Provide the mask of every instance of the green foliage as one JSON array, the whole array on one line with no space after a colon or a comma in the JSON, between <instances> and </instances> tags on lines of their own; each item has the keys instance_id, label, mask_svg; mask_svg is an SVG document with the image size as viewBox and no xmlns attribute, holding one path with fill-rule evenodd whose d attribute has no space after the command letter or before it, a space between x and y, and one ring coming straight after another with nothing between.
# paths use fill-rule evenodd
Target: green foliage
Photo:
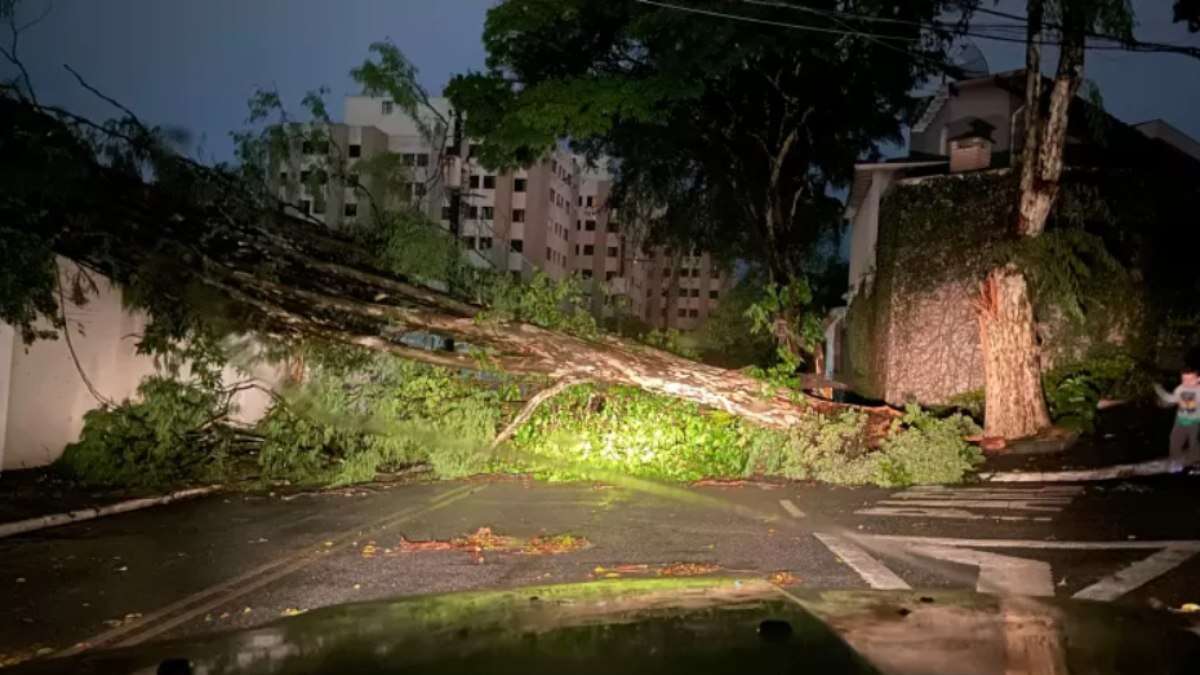
<instances>
[{"instance_id":1,"label":"green foliage","mask_svg":"<svg viewBox=\"0 0 1200 675\"><path fill-rule=\"evenodd\" d=\"M427 92L417 81L417 69L393 43L386 41L371 44L369 50L375 60L368 60L358 67L351 70L351 77L363 87L364 94L371 96L386 96L413 120L424 140L439 151L445 143L448 130L448 120L432 106Z\"/></svg>"},{"instance_id":2,"label":"green foliage","mask_svg":"<svg viewBox=\"0 0 1200 675\"><path fill-rule=\"evenodd\" d=\"M703 360L725 367L738 368L750 366L768 367L776 361L776 347L774 335L753 332L746 312L762 295L762 284L748 276L723 295L717 307L711 312L698 332L699 346Z\"/></svg>"},{"instance_id":3,"label":"green foliage","mask_svg":"<svg viewBox=\"0 0 1200 675\"><path fill-rule=\"evenodd\" d=\"M286 394L257 427L265 440L259 456L265 477L303 484L345 484L372 480L377 473L394 471L418 464L429 464L438 477L453 478L480 472L486 467L486 450L501 423L503 406L519 395L514 383L504 379L485 383L451 371L380 354L355 354L353 349L308 347L308 381L302 386Z\"/></svg>"},{"instance_id":4,"label":"green foliage","mask_svg":"<svg viewBox=\"0 0 1200 675\"><path fill-rule=\"evenodd\" d=\"M899 138L900 121L913 102L909 92L932 71L929 55L947 45L942 34L920 34L915 23L937 17L944 3L874 0L856 5L856 12L889 19L874 26L903 42L923 37L921 53L907 54L882 40L769 29L750 23L722 20L626 0L510 0L489 9L484 32L488 70L457 76L446 90L457 109L464 111L469 136L483 140L478 157L489 167L520 166L540 158L564 137L589 158L615 157L622 167L610 203L647 224L654 241L690 244L728 256L770 262L786 284L821 233L839 225L841 204L827 195L827 187L846 183L858 158L876 154L878 140ZM724 2L702 0L693 8L722 10ZM767 19L776 15L773 8L744 8Z\"/></svg>"},{"instance_id":5,"label":"green foliage","mask_svg":"<svg viewBox=\"0 0 1200 675\"><path fill-rule=\"evenodd\" d=\"M951 397L947 402L949 408L955 408L960 410L978 422L982 422L984 418L986 396L984 390L980 388L957 394Z\"/></svg>"},{"instance_id":6,"label":"green foliage","mask_svg":"<svg viewBox=\"0 0 1200 675\"><path fill-rule=\"evenodd\" d=\"M823 339L822 322L823 314L814 311L812 290L806 278L800 277L791 280L787 285L769 284L764 287L762 297L747 308L746 315L751 323L751 332L755 335L775 335L781 342L778 347L778 356L781 362L794 370L801 366L803 355L817 348Z\"/></svg>"},{"instance_id":7,"label":"green foliage","mask_svg":"<svg viewBox=\"0 0 1200 675\"><path fill-rule=\"evenodd\" d=\"M595 317L588 311L588 298L573 277L557 282L538 270L528 282L515 281L507 274L490 275L488 287L483 291L489 310L481 315L481 320L515 321L528 323L582 337L595 337L600 331Z\"/></svg>"},{"instance_id":8,"label":"green foliage","mask_svg":"<svg viewBox=\"0 0 1200 675\"><path fill-rule=\"evenodd\" d=\"M849 484L906 485L916 483L959 482L982 458L963 438L979 431L970 419L960 415L940 419L914 407L894 427L877 452L866 449L866 416L851 409L832 416L809 410L788 432L759 427L724 413L705 410L696 405L620 386L601 390L586 384L571 388L541 408L515 435L509 452L494 459L494 470L528 472L552 480L574 480L614 474L674 481L761 475Z\"/></svg>"},{"instance_id":9,"label":"green foliage","mask_svg":"<svg viewBox=\"0 0 1200 675\"><path fill-rule=\"evenodd\" d=\"M231 438L226 429L212 423L227 412L228 401L222 402L214 392L194 383L181 382L170 377L155 375L144 380L139 387L137 400L124 402L114 407L101 407L86 413L80 440L67 446L56 466L69 476L85 484L151 487L175 483L207 480L220 475L230 449Z\"/></svg>"},{"instance_id":10,"label":"green foliage","mask_svg":"<svg viewBox=\"0 0 1200 675\"><path fill-rule=\"evenodd\" d=\"M647 345L687 358L695 360L701 358L701 350L692 336L677 329L669 328L667 329L654 329L646 333L641 339Z\"/></svg>"},{"instance_id":11,"label":"green foliage","mask_svg":"<svg viewBox=\"0 0 1200 675\"><path fill-rule=\"evenodd\" d=\"M5 261L0 268L0 320L16 328L27 345L37 340L54 338L61 323L58 301L56 297L57 287L55 256L45 240L21 229L10 227L8 219L0 220L0 259ZM6 196L0 196L0 215L6 211L9 198L5 189ZM50 325L38 325L40 319Z\"/></svg>"},{"instance_id":12,"label":"green foliage","mask_svg":"<svg viewBox=\"0 0 1200 675\"><path fill-rule=\"evenodd\" d=\"M590 479L598 470L645 478L682 481L711 477L740 476L744 470L749 427L728 414L704 411L697 404L656 396L630 387L615 387L602 392L589 384L572 387L544 405L515 433L510 454L500 457L496 469L534 473L540 477L556 480Z\"/></svg>"},{"instance_id":13,"label":"green foliage","mask_svg":"<svg viewBox=\"0 0 1200 675\"><path fill-rule=\"evenodd\" d=\"M1136 397L1146 390L1149 382L1148 375L1128 353L1112 349L1098 349L1083 360L1055 368L1043 374L1043 387L1051 417L1059 425L1085 432L1093 432L1099 400L1106 398L1124 399Z\"/></svg>"}]
</instances>

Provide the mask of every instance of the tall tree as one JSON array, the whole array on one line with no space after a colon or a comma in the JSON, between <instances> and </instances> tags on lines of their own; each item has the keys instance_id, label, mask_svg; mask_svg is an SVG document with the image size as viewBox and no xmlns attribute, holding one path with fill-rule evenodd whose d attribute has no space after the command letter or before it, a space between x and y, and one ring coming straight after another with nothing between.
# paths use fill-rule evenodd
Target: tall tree
<instances>
[{"instance_id":1,"label":"tall tree","mask_svg":"<svg viewBox=\"0 0 1200 675\"><path fill-rule=\"evenodd\" d=\"M452 101L466 116L468 132L482 139L481 161L496 168L519 166L537 158L564 139L593 159L614 158L617 182L609 206L620 210L625 221L646 225L650 241L761 261L780 297L798 300L778 308L774 333L794 358L811 340L799 301L806 293L786 290L804 278L813 245L841 222L841 205L829 192L852 178L854 161L878 155L878 143L898 140L905 114L912 108L914 86L938 69L949 34L919 26L940 13L942 1L865 0L854 3L852 15L840 1L812 0L801 3L735 3L713 0L677 4L632 0L508 0L489 10L484 33L488 70L459 76L447 89Z\"/></svg>"},{"instance_id":2,"label":"tall tree","mask_svg":"<svg viewBox=\"0 0 1200 675\"><path fill-rule=\"evenodd\" d=\"M1041 236L1059 193L1070 111L1083 80L1086 35L1098 29L1132 39L1132 11L1127 0L1027 0L1027 22L1023 145L1020 158L1020 183L1015 230L1019 237L1032 238ZM985 435L1011 439L1031 435L1049 426L1050 421L1042 389L1037 328L1026 275L1016 263L1010 263L994 269L983 282L979 318L985 373ZM1055 36L1059 45L1059 59L1048 97L1044 95L1041 56L1042 43Z\"/></svg>"}]
</instances>

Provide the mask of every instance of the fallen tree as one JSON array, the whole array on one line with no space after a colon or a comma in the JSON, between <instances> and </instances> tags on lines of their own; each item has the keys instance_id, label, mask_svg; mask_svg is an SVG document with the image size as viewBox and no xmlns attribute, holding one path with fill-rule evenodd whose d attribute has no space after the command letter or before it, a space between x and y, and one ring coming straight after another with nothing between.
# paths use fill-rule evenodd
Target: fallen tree
<instances>
[{"instance_id":1,"label":"fallen tree","mask_svg":"<svg viewBox=\"0 0 1200 675\"><path fill-rule=\"evenodd\" d=\"M833 407L832 403L768 389L743 373L712 367L612 336L580 337L525 323L489 318L481 306L384 270L373 255L347 236L290 211L287 205L252 187L234 168L205 166L171 151L159 136L131 115L116 123L99 125L10 90L0 97L0 228L0 248L12 262L2 281L12 291L0 306L1 318L19 327L28 341L38 336L38 318L61 328L55 295L60 289L47 274L57 253L124 286L130 303L150 314L146 340L180 340L199 325L234 332L252 331L284 339L320 339L394 353L410 359L452 368L487 369L565 380L628 385L698 403L777 429L797 422L806 406ZM449 349L431 350L411 346L411 337L431 334L445 338ZM86 280L75 279L75 293L86 293ZM877 410L874 415L891 419L891 410Z\"/></svg>"}]
</instances>

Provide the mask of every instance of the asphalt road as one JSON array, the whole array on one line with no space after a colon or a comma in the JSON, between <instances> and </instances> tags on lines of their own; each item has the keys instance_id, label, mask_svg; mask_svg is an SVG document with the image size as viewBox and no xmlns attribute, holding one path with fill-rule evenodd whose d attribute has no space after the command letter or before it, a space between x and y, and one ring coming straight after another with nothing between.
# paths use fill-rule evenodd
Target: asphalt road
<instances>
[{"instance_id":1,"label":"asphalt road","mask_svg":"<svg viewBox=\"0 0 1200 675\"><path fill-rule=\"evenodd\" d=\"M558 485L521 481L462 482L353 489L284 499L278 496L219 495L0 540L0 664L105 645L122 645L248 626L316 607L405 595L688 572L773 578L809 588L963 588L1169 607L1200 601L1200 478L1179 477L1165 480L1082 485L927 488L892 490L792 484L689 487ZM448 549L440 545L405 547L401 542L446 541L481 529L526 541L537 536L568 534L587 539L586 548L562 553Z\"/></svg>"}]
</instances>

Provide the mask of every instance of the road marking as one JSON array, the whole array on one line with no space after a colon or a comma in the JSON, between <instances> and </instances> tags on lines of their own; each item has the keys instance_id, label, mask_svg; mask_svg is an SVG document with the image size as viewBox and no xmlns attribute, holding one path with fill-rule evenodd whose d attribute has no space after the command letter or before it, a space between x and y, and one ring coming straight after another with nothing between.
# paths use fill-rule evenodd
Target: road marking
<instances>
[{"instance_id":1,"label":"road marking","mask_svg":"<svg viewBox=\"0 0 1200 675\"><path fill-rule=\"evenodd\" d=\"M801 510L789 499L781 499L780 503L784 510L788 512L793 518L803 518L807 515Z\"/></svg>"},{"instance_id":2,"label":"road marking","mask_svg":"<svg viewBox=\"0 0 1200 675\"><path fill-rule=\"evenodd\" d=\"M1075 593L1072 597L1076 599L1106 601L1111 601L1143 585L1180 565L1195 555L1198 551L1179 548L1166 548L1115 573Z\"/></svg>"},{"instance_id":3,"label":"road marking","mask_svg":"<svg viewBox=\"0 0 1200 675\"><path fill-rule=\"evenodd\" d=\"M860 539L867 548L892 549L898 556L907 553L980 568L975 590L979 592L1054 597L1052 568L1048 562L994 553L975 549L1082 550L1154 550L1153 554L1120 570L1073 595L1076 599L1111 601L1165 574L1200 553L1200 541L1176 540L1152 541L1064 541L967 539L888 535L839 536L821 533L813 534L875 589L908 589L906 583L853 541Z\"/></svg>"},{"instance_id":4,"label":"road marking","mask_svg":"<svg viewBox=\"0 0 1200 675\"><path fill-rule=\"evenodd\" d=\"M321 555L314 551L314 544L308 544L286 555L251 570L234 578L197 592L145 616L139 620L104 632L57 653L56 657L73 655L94 647L109 645L126 646L137 644L188 621L210 610L291 573L318 559ZM362 531L384 529L467 497L487 486L465 485L440 493L418 506L411 507L364 525L354 526L331 540L335 545L323 547L320 552L336 550L361 536ZM136 634L119 642L117 640L130 634Z\"/></svg>"},{"instance_id":5,"label":"road marking","mask_svg":"<svg viewBox=\"0 0 1200 675\"><path fill-rule=\"evenodd\" d=\"M962 548L935 546L914 546L909 549L918 555L979 568L976 590L981 593L1010 594L1044 597L1054 597L1054 588L1050 564L1045 562Z\"/></svg>"},{"instance_id":6,"label":"road marking","mask_svg":"<svg viewBox=\"0 0 1200 675\"><path fill-rule=\"evenodd\" d=\"M895 535L863 535L864 539L902 544L980 548L1016 548L1062 550L1120 550L1161 549L1169 548L1200 552L1200 541L1190 540L1177 540L1141 541L1137 540L1115 541L1067 541L1045 540L977 539L943 538Z\"/></svg>"},{"instance_id":7,"label":"road marking","mask_svg":"<svg viewBox=\"0 0 1200 675\"><path fill-rule=\"evenodd\" d=\"M1024 500L961 500L953 502L954 505L969 508L1021 510L1030 511L1053 512L1061 511L1062 507ZM893 500L878 501L877 504L887 506L898 506L903 507L910 506L943 507L947 502L935 500L919 500L915 499Z\"/></svg>"},{"instance_id":8,"label":"road marking","mask_svg":"<svg viewBox=\"0 0 1200 675\"><path fill-rule=\"evenodd\" d=\"M910 586L882 563L874 558L857 545L845 538L836 535L821 533L814 533L815 537L840 559L853 570L872 588L878 590L910 590Z\"/></svg>"},{"instance_id":9,"label":"road marking","mask_svg":"<svg viewBox=\"0 0 1200 675\"><path fill-rule=\"evenodd\" d=\"M1038 488L953 488L941 486L917 486L888 496L868 508L856 510L856 515L967 520L997 519L1007 521L1022 521L1049 522L1051 516L997 515L993 513L980 513L968 509L1020 511L1032 513L1058 513L1085 489L1077 486L1054 486Z\"/></svg>"}]
</instances>

